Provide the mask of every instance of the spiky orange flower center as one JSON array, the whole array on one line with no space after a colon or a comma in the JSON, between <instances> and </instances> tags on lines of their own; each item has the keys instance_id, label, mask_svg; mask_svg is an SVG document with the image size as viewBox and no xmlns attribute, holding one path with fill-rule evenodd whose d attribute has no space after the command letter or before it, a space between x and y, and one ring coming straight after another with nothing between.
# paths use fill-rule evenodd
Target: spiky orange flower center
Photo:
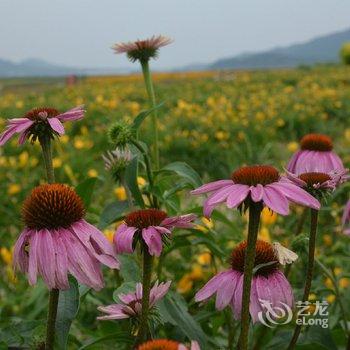
<instances>
[{"instance_id":1,"label":"spiky orange flower center","mask_svg":"<svg viewBox=\"0 0 350 350\"><path fill-rule=\"evenodd\" d=\"M256 186L257 184L266 185L275 182L279 181L279 174L277 170L272 166L260 165L256 165L252 166L248 166L242 167L238 169L232 173L231 178L235 183L242 184L250 186Z\"/></svg>"},{"instance_id":2,"label":"spiky orange flower center","mask_svg":"<svg viewBox=\"0 0 350 350\"><path fill-rule=\"evenodd\" d=\"M325 152L333 150L333 146L331 138L326 135L320 134L307 134L301 139L300 144L302 150L308 150Z\"/></svg>"},{"instance_id":3,"label":"spiky orange flower center","mask_svg":"<svg viewBox=\"0 0 350 350\"><path fill-rule=\"evenodd\" d=\"M178 342L170 340L164 339L155 339L157 340L152 340L147 342L143 344L138 347L138 350L178 350L179 345L180 345Z\"/></svg>"},{"instance_id":4,"label":"spiky orange flower center","mask_svg":"<svg viewBox=\"0 0 350 350\"><path fill-rule=\"evenodd\" d=\"M156 209L146 209L144 210L139 210L131 213L126 216L125 221L128 226L137 227L135 228L141 229L146 228L150 226L159 226L159 225L167 216L167 214L163 211Z\"/></svg>"},{"instance_id":5,"label":"spiky orange flower center","mask_svg":"<svg viewBox=\"0 0 350 350\"><path fill-rule=\"evenodd\" d=\"M271 244L261 240L257 240L256 247L256 254L255 258L254 267L263 264L269 264L265 266L258 269L257 274L262 275L267 275L271 272L277 269L278 265L278 259ZM239 271L243 273L244 271L245 253L247 245L247 241L242 241L239 245L235 247L231 254L231 258L230 261L232 269Z\"/></svg>"},{"instance_id":6,"label":"spiky orange flower center","mask_svg":"<svg viewBox=\"0 0 350 350\"><path fill-rule=\"evenodd\" d=\"M44 107L40 108L35 108L29 111L25 114L25 117L31 120L36 121L41 121L47 119L45 118L57 117L55 116L59 115L59 111L56 109L47 107Z\"/></svg>"},{"instance_id":7,"label":"spiky orange flower center","mask_svg":"<svg viewBox=\"0 0 350 350\"><path fill-rule=\"evenodd\" d=\"M28 228L35 229L41 229L45 228L49 229L62 228L66 228L83 218L85 211L83 203L80 197L76 193L73 188L63 184L46 184L36 187L26 199L23 204L22 211L22 216L25 224Z\"/></svg>"},{"instance_id":8,"label":"spiky orange flower center","mask_svg":"<svg viewBox=\"0 0 350 350\"><path fill-rule=\"evenodd\" d=\"M307 183L308 186L312 186L317 184L321 184L327 181L331 180L331 178L328 174L316 172L311 172L307 173L304 173L298 176L300 179Z\"/></svg>"}]
</instances>

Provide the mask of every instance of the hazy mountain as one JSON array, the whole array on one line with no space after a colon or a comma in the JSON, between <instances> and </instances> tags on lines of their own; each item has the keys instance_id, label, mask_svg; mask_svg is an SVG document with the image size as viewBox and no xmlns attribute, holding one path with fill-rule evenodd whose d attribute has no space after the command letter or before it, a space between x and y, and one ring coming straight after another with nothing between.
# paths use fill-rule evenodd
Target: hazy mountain
<instances>
[{"instance_id":1,"label":"hazy mountain","mask_svg":"<svg viewBox=\"0 0 350 350\"><path fill-rule=\"evenodd\" d=\"M221 59L211 64L196 63L175 69L170 71L185 71L196 70L219 69L242 69L265 68L292 67L304 64L309 64L331 62L337 62L339 50L343 43L350 40L350 29L334 33L313 39L304 43L296 44L284 47L279 47L262 52L242 54L234 57ZM38 59L28 59L17 63L6 60L0 59L0 77L59 76L64 76L73 74L78 75L92 75L123 74L135 72L127 68L123 69L109 68L79 68L63 66L51 63Z\"/></svg>"},{"instance_id":2,"label":"hazy mountain","mask_svg":"<svg viewBox=\"0 0 350 350\"><path fill-rule=\"evenodd\" d=\"M296 44L284 47L280 47L262 52L241 54L237 56L218 60L208 67L212 69L238 69L261 68L292 67L304 64L309 64L331 62L335 62L339 61L339 50L342 44L347 41L350 41L350 29L330 34L313 39L304 43Z\"/></svg>"},{"instance_id":3,"label":"hazy mountain","mask_svg":"<svg viewBox=\"0 0 350 350\"><path fill-rule=\"evenodd\" d=\"M129 73L130 69L101 68L78 68L63 66L55 64L50 63L43 60L39 59L32 58L16 63L6 60L0 59L0 77L36 77L65 76L74 74L75 75L95 75L118 74Z\"/></svg>"}]
</instances>

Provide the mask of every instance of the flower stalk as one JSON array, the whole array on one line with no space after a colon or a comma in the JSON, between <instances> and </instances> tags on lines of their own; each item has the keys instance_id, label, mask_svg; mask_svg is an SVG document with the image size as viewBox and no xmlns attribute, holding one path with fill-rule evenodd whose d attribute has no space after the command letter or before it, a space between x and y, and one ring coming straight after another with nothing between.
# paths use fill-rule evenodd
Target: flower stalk
<instances>
[{"instance_id":1,"label":"flower stalk","mask_svg":"<svg viewBox=\"0 0 350 350\"><path fill-rule=\"evenodd\" d=\"M244 267L243 290L242 299L241 322L241 332L239 342L239 350L248 350L248 339L250 318L249 313L250 298L252 277L253 277L253 271L256 252L256 245L258 233L259 228L260 216L262 209L261 203L256 203L250 200L249 207L249 219L248 230L247 245L245 254Z\"/></svg>"},{"instance_id":2,"label":"flower stalk","mask_svg":"<svg viewBox=\"0 0 350 350\"><path fill-rule=\"evenodd\" d=\"M52 289L49 293L49 302L47 318L47 323L46 336L45 349L50 350L54 348L55 327L57 312L58 303L59 297L59 289ZM45 170L46 170L47 182L51 184L55 182L54 170L52 160L52 154L51 139L49 135L46 135L39 138L40 145L41 145L44 162Z\"/></svg>"},{"instance_id":3,"label":"flower stalk","mask_svg":"<svg viewBox=\"0 0 350 350\"><path fill-rule=\"evenodd\" d=\"M142 241L143 266L142 291L142 303L141 301L142 308L140 320L140 324L138 333L136 341L136 346L147 340L149 331L148 326L148 321L150 302L150 294L152 271L153 257L149 254L148 247L145 242Z\"/></svg>"},{"instance_id":4,"label":"flower stalk","mask_svg":"<svg viewBox=\"0 0 350 350\"><path fill-rule=\"evenodd\" d=\"M302 300L303 302L308 301L312 283L314 266L316 241L317 231L318 215L319 211L311 208L311 214L310 233L309 238L308 259L308 263L306 279L304 287L303 299ZM293 335L288 347L287 350L291 350L294 349L300 334L301 330L301 325L297 324L295 328Z\"/></svg>"},{"instance_id":5,"label":"flower stalk","mask_svg":"<svg viewBox=\"0 0 350 350\"><path fill-rule=\"evenodd\" d=\"M149 61L147 60L145 61L140 61L142 69L144 80L147 92L150 102L151 108L155 108L156 106L155 94L153 84L149 67ZM154 136L153 153L155 168L157 171L159 168L159 152L158 119L158 114L156 109L154 109L151 115L153 127Z\"/></svg>"}]
</instances>

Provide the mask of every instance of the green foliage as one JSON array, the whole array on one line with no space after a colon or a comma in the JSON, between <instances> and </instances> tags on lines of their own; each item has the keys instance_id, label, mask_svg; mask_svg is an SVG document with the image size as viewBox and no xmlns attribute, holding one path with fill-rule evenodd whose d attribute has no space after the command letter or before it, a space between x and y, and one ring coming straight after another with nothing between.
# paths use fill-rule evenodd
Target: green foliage
<instances>
[{"instance_id":1,"label":"green foliage","mask_svg":"<svg viewBox=\"0 0 350 350\"><path fill-rule=\"evenodd\" d=\"M347 65L350 65L350 42L347 42L343 44L340 50L340 57L343 63Z\"/></svg>"}]
</instances>

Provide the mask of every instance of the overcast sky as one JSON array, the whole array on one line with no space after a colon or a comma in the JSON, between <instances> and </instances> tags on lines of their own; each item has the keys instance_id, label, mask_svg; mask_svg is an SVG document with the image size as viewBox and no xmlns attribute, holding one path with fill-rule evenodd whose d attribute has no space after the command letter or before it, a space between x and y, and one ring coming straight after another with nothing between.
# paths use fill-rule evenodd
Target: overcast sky
<instances>
[{"instance_id":1,"label":"overcast sky","mask_svg":"<svg viewBox=\"0 0 350 350\"><path fill-rule=\"evenodd\" d=\"M198 62L211 62L219 58L235 55L247 51L257 51L307 40L317 36L341 30L350 27L350 0L166 0L0 0L0 58L9 59L17 61L28 58L40 58L51 62L78 67L127 67L132 66L124 56L114 55L110 47L115 42L132 40L138 38L142 39L154 34L162 34L172 37L175 41L171 46L161 49L161 56L154 64L158 69L175 67Z\"/></svg>"}]
</instances>

